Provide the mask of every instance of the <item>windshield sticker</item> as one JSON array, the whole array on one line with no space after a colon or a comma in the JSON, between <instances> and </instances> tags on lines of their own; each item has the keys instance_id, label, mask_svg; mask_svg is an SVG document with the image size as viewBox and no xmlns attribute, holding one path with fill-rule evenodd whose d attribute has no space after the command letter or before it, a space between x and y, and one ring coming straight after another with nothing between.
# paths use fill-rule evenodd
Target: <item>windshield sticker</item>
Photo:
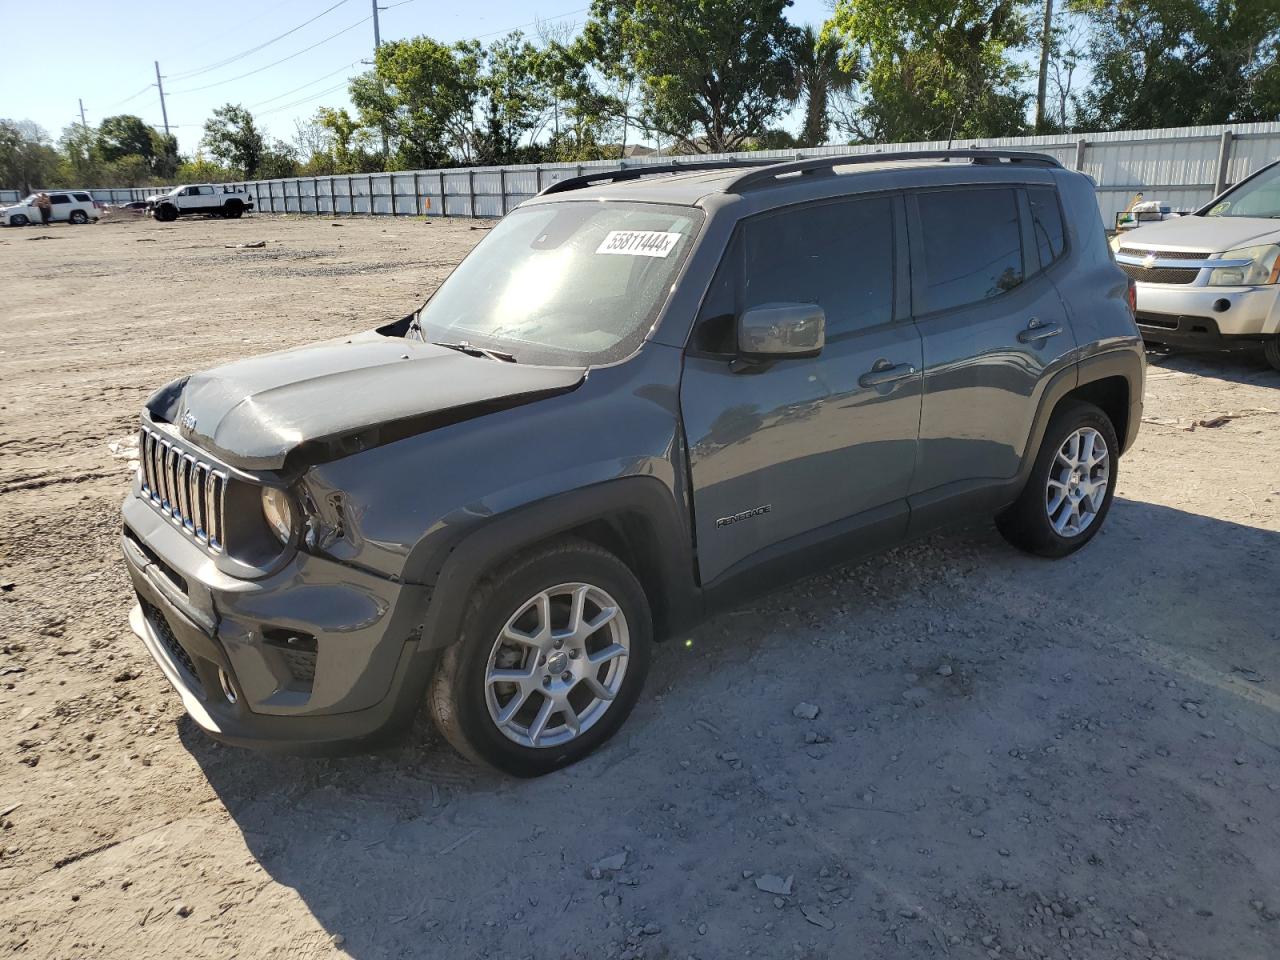
<instances>
[{"instance_id":1,"label":"windshield sticker","mask_svg":"<svg viewBox=\"0 0 1280 960\"><path fill-rule=\"evenodd\" d=\"M599 254L642 256L666 258L682 235L674 232L623 230L615 230L608 233L595 252Z\"/></svg>"}]
</instances>

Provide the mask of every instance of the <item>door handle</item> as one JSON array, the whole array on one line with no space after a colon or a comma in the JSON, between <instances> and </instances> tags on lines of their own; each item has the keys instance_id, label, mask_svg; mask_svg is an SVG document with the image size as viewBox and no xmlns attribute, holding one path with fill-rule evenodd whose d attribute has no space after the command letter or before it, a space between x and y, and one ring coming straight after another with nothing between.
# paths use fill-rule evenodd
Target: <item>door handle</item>
<instances>
[{"instance_id":1,"label":"door handle","mask_svg":"<svg viewBox=\"0 0 1280 960\"><path fill-rule=\"evenodd\" d=\"M1042 324L1038 319L1032 318L1027 328L1017 334L1018 341L1025 344L1039 342L1058 335L1062 332L1062 327L1056 323Z\"/></svg>"},{"instance_id":2,"label":"door handle","mask_svg":"<svg viewBox=\"0 0 1280 960\"><path fill-rule=\"evenodd\" d=\"M908 364L894 364L884 358L876 362L871 370L860 377L858 382L861 387L866 388L886 384L914 376L917 372L915 366Z\"/></svg>"}]
</instances>

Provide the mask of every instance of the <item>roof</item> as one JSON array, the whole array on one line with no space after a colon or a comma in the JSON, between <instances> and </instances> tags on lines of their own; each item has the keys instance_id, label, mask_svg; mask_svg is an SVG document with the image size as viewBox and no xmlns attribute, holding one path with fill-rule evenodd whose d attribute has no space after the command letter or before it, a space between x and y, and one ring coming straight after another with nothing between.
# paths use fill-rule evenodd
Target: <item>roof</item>
<instances>
[{"instance_id":1,"label":"roof","mask_svg":"<svg viewBox=\"0 0 1280 960\"><path fill-rule=\"evenodd\" d=\"M1061 165L1048 155L1000 151L957 150L920 152L908 154L867 154L817 157L785 162L719 161L695 161L666 165L649 165L595 172L550 185L536 200L616 200L697 206L713 195L741 194L824 184L823 194L842 187L850 192L914 185L1036 179L1047 179L1045 171ZM904 174L910 174L910 184L899 182Z\"/></svg>"}]
</instances>

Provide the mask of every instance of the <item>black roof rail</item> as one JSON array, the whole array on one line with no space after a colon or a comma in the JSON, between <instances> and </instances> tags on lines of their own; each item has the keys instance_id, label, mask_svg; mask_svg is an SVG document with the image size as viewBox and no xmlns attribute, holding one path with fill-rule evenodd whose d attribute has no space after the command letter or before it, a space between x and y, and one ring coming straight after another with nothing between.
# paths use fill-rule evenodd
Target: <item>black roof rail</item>
<instances>
[{"instance_id":1,"label":"black roof rail","mask_svg":"<svg viewBox=\"0 0 1280 960\"><path fill-rule=\"evenodd\" d=\"M829 173L837 166L884 162L928 159L951 160L969 160L975 163L1007 161L1011 163L1050 167L1061 167L1060 162L1050 155L1031 152L995 149L935 149L936 150L900 151L844 155L833 155L800 159L795 161L772 164L765 168L749 171L732 181L724 188L726 193L740 193L749 188L764 184L786 174L810 175L821 172Z\"/></svg>"},{"instance_id":2,"label":"black roof rail","mask_svg":"<svg viewBox=\"0 0 1280 960\"><path fill-rule=\"evenodd\" d=\"M639 164L610 171L601 171L568 178L549 184L536 196L543 196L580 189L596 184L623 182L650 175L658 174L721 170L734 167L758 167L778 164L774 159L727 159L707 161L673 162L666 164Z\"/></svg>"}]
</instances>

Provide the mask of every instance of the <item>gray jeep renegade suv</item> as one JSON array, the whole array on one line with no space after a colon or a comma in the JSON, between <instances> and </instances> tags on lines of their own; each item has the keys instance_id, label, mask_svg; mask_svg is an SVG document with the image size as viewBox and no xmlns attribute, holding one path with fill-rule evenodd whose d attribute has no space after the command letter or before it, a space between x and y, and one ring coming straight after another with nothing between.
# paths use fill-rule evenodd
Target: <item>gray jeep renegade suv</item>
<instances>
[{"instance_id":1,"label":"gray jeep renegade suv","mask_svg":"<svg viewBox=\"0 0 1280 960\"><path fill-rule=\"evenodd\" d=\"M232 743L296 748L365 740L409 721L424 700L445 737L464 754L520 776L545 773L582 757L616 731L638 699L654 641L743 596L959 519L991 514L1012 544L1045 557L1063 557L1099 531L1113 498L1119 458L1138 432L1145 368L1127 280L1108 250L1091 182L1044 156L993 151L943 151L759 165L695 163L562 180L503 219L417 312L377 331L230 364L163 386L142 412L140 471L124 506L123 550L139 601L130 622L201 728Z\"/></svg>"}]
</instances>

